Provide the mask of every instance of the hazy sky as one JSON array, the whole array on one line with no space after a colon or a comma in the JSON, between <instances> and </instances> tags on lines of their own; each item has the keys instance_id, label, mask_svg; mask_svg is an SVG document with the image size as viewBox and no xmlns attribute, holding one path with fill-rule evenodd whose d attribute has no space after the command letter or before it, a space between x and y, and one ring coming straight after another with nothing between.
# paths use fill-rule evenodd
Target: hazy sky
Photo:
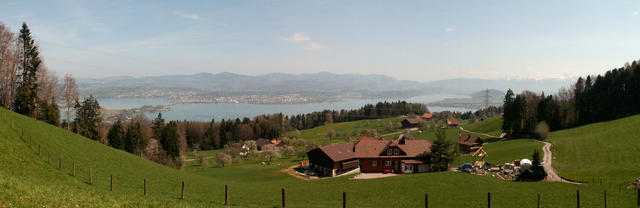
<instances>
[{"instance_id":1,"label":"hazy sky","mask_svg":"<svg viewBox=\"0 0 640 208\"><path fill-rule=\"evenodd\" d=\"M0 7L0 20L17 32L23 21L27 23L41 46L41 52L48 67L60 74L70 73L77 77L99 77L119 75L141 76L145 75L231 72L245 74L261 74L274 72L295 73L308 73L326 71L337 73L382 74L409 80L434 80L459 77L490 78L563 78L603 72L640 58L640 1L372 1L267 1L154 1L55 1L3 0Z\"/></svg>"}]
</instances>

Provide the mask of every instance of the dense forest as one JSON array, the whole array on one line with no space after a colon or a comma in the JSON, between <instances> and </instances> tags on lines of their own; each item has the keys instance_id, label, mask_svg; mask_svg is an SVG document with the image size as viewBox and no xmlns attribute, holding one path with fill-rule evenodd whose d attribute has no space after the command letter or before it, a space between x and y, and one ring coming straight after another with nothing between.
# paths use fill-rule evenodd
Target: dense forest
<instances>
[{"instance_id":1,"label":"dense forest","mask_svg":"<svg viewBox=\"0 0 640 208\"><path fill-rule=\"evenodd\" d=\"M506 94L504 100L504 114L503 131L513 137L543 137L549 131L563 129L591 123L616 119L640 113L638 106L640 102L640 67L638 61L634 61L630 64L626 63L623 67L610 70L603 75L580 77L570 89L562 88L556 95L548 95L525 91L516 95L510 90Z\"/></svg>"}]
</instances>

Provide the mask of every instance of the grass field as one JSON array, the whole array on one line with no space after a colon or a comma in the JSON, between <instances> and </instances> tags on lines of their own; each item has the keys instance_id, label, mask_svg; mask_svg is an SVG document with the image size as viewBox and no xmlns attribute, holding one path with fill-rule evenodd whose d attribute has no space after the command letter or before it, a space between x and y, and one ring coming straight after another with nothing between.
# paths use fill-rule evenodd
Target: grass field
<instances>
[{"instance_id":1,"label":"grass field","mask_svg":"<svg viewBox=\"0 0 640 208\"><path fill-rule=\"evenodd\" d=\"M547 140L553 143L555 148L553 150L555 159L553 165L558 171L561 176L575 180L592 182L596 177L596 183L600 183L598 178L605 180L605 184L609 179L614 183L614 187L618 183L625 183L629 185L633 179L640 177L640 115L637 115L617 120L592 124L572 129L552 132Z\"/></svg>"},{"instance_id":2,"label":"grass field","mask_svg":"<svg viewBox=\"0 0 640 208\"><path fill-rule=\"evenodd\" d=\"M296 163L295 158L277 160L271 165L262 165L259 160L247 160L221 168L215 165L207 167L189 166L182 170L174 170L95 142L50 125L1 109L0 116L6 114L6 119L0 119L0 203L12 207L71 207L77 205L84 207L223 207L224 185L229 184L231 205L237 207L280 207L280 188L287 188L287 206L292 207L340 207L342 192L348 192L348 203L350 207L422 207L424 203L424 193L429 193L430 204L435 207L486 207L486 194L491 191L493 207L535 207L537 193L542 193L541 207L573 207L576 188L581 190L582 207L602 207L602 187L591 185L580 186L558 183L518 183L502 181L490 176L478 176L448 172L417 174L370 180L351 180L347 177L307 181L292 177L280 171ZM609 207L632 207L635 202L635 191L626 190L622 192L612 191L608 194ZM180 181L186 182L185 200L180 199ZM109 174L114 174L115 191L109 191ZM148 182L148 195L142 195L142 182L145 177ZM93 185L88 184L88 167L93 169ZM73 161L77 164L77 177L70 176ZM63 169L57 169L57 160L60 156L63 160ZM20 140L20 130L24 130L27 142ZM37 155L37 145L41 145L42 155ZM52 163L47 163L47 153L51 153ZM15 129L11 128L11 121L15 121Z\"/></svg>"},{"instance_id":3,"label":"grass field","mask_svg":"<svg viewBox=\"0 0 640 208\"><path fill-rule=\"evenodd\" d=\"M353 140L357 139L361 135L361 131L365 129L378 129L377 133L381 135L395 132L402 131L402 129L398 128L397 123L405 118L399 117L393 117L395 118L377 119L365 120L346 122L335 123L330 125L326 125L300 131L300 138L303 138L308 141L312 141L316 142L320 144L325 143L338 143L346 141L343 136L339 136L335 138L331 139L327 136L327 132L332 129L339 135L343 135L346 131L352 134L356 131L357 135L351 136ZM384 126L392 126L395 125L395 127L387 130Z\"/></svg>"},{"instance_id":4,"label":"grass field","mask_svg":"<svg viewBox=\"0 0 640 208\"><path fill-rule=\"evenodd\" d=\"M461 123L461 125L464 129L476 132L479 132L484 133L495 136L501 136L499 135L503 133L501 129L503 120L502 116L499 116L495 117L489 118L483 121L472 123L465 122Z\"/></svg>"}]
</instances>

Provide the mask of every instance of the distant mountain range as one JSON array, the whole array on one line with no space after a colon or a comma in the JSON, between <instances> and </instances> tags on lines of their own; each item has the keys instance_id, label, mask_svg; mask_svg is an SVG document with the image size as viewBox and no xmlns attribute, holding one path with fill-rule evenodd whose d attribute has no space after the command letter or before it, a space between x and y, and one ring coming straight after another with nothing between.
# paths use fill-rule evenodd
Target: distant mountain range
<instances>
[{"instance_id":1,"label":"distant mountain range","mask_svg":"<svg viewBox=\"0 0 640 208\"><path fill-rule=\"evenodd\" d=\"M185 95L185 94L216 97L225 96L270 95L283 95L294 94L298 96L318 98L325 97L356 98L396 97L403 98L425 94L469 94L484 89L496 89L500 91L505 91L510 88L517 92L527 89L533 91L555 92L561 87L570 85L573 80L546 79L539 80L527 79L496 80L460 78L426 82L399 80L389 76L381 75L337 74L326 72L303 74L294 74L274 73L252 76L226 72L217 74L201 73L189 75L171 75L136 77L124 76L93 79L79 79L78 83L82 95L92 94L98 97L151 97Z\"/></svg>"}]
</instances>

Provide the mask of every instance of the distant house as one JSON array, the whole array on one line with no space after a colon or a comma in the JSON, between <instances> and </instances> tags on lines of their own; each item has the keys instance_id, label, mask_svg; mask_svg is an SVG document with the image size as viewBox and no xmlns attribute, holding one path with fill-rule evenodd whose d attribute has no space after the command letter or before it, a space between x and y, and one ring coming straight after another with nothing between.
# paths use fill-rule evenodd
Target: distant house
<instances>
[{"instance_id":1,"label":"distant house","mask_svg":"<svg viewBox=\"0 0 640 208\"><path fill-rule=\"evenodd\" d=\"M359 162L355 156L353 149L355 143L351 143L336 144L324 146L312 150L307 153L311 167L320 176L334 176L344 172L358 168Z\"/></svg>"},{"instance_id":2,"label":"distant house","mask_svg":"<svg viewBox=\"0 0 640 208\"><path fill-rule=\"evenodd\" d=\"M475 147L481 147L484 142L482 139L477 136L475 136L464 134L460 134L457 143L458 143L459 151L460 153L465 154L471 153L472 149Z\"/></svg>"},{"instance_id":3,"label":"distant house","mask_svg":"<svg viewBox=\"0 0 640 208\"><path fill-rule=\"evenodd\" d=\"M451 119L447 119L446 123L447 122L448 129L449 128L458 128L459 126L458 120L453 118Z\"/></svg>"},{"instance_id":4,"label":"distant house","mask_svg":"<svg viewBox=\"0 0 640 208\"><path fill-rule=\"evenodd\" d=\"M262 150L262 147L267 144L271 144L272 143L268 140L263 138L260 138L256 140L257 151L258 150Z\"/></svg>"},{"instance_id":5,"label":"distant house","mask_svg":"<svg viewBox=\"0 0 640 208\"><path fill-rule=\"evenodd\" d=\"M431 113L425 113L422 115L422 119L427 120L431 120L433 116Z\"/></svg>"},{"instance_id":6,"label":"distant house","mask_svg":"<svg viewBox=\"0 0 640 208\"><path fill-rule=\"evenodd\" d=\"M406 173L425 172L430 170L429 158L431 143L427 140L410 140L401 135L398 140L381 140L369 137L360 137L355 144L351 143L337 144L320 147L313 150L307 153L312 167L319 175L326 176L334 176L340 173L359 167L361 172L370 173L374 172L385 173Z\"/></svg>"},{"instance_id":7,"label":"distant house","mask_svg":"<svg viewBox=\"0 0 640 208\"><path fill-rule=\"evenodd\" d=\"M401 121L403 128L417 128L422 120L423 119L417 118L408 118Z\"/></svg>"}]
</instances>

